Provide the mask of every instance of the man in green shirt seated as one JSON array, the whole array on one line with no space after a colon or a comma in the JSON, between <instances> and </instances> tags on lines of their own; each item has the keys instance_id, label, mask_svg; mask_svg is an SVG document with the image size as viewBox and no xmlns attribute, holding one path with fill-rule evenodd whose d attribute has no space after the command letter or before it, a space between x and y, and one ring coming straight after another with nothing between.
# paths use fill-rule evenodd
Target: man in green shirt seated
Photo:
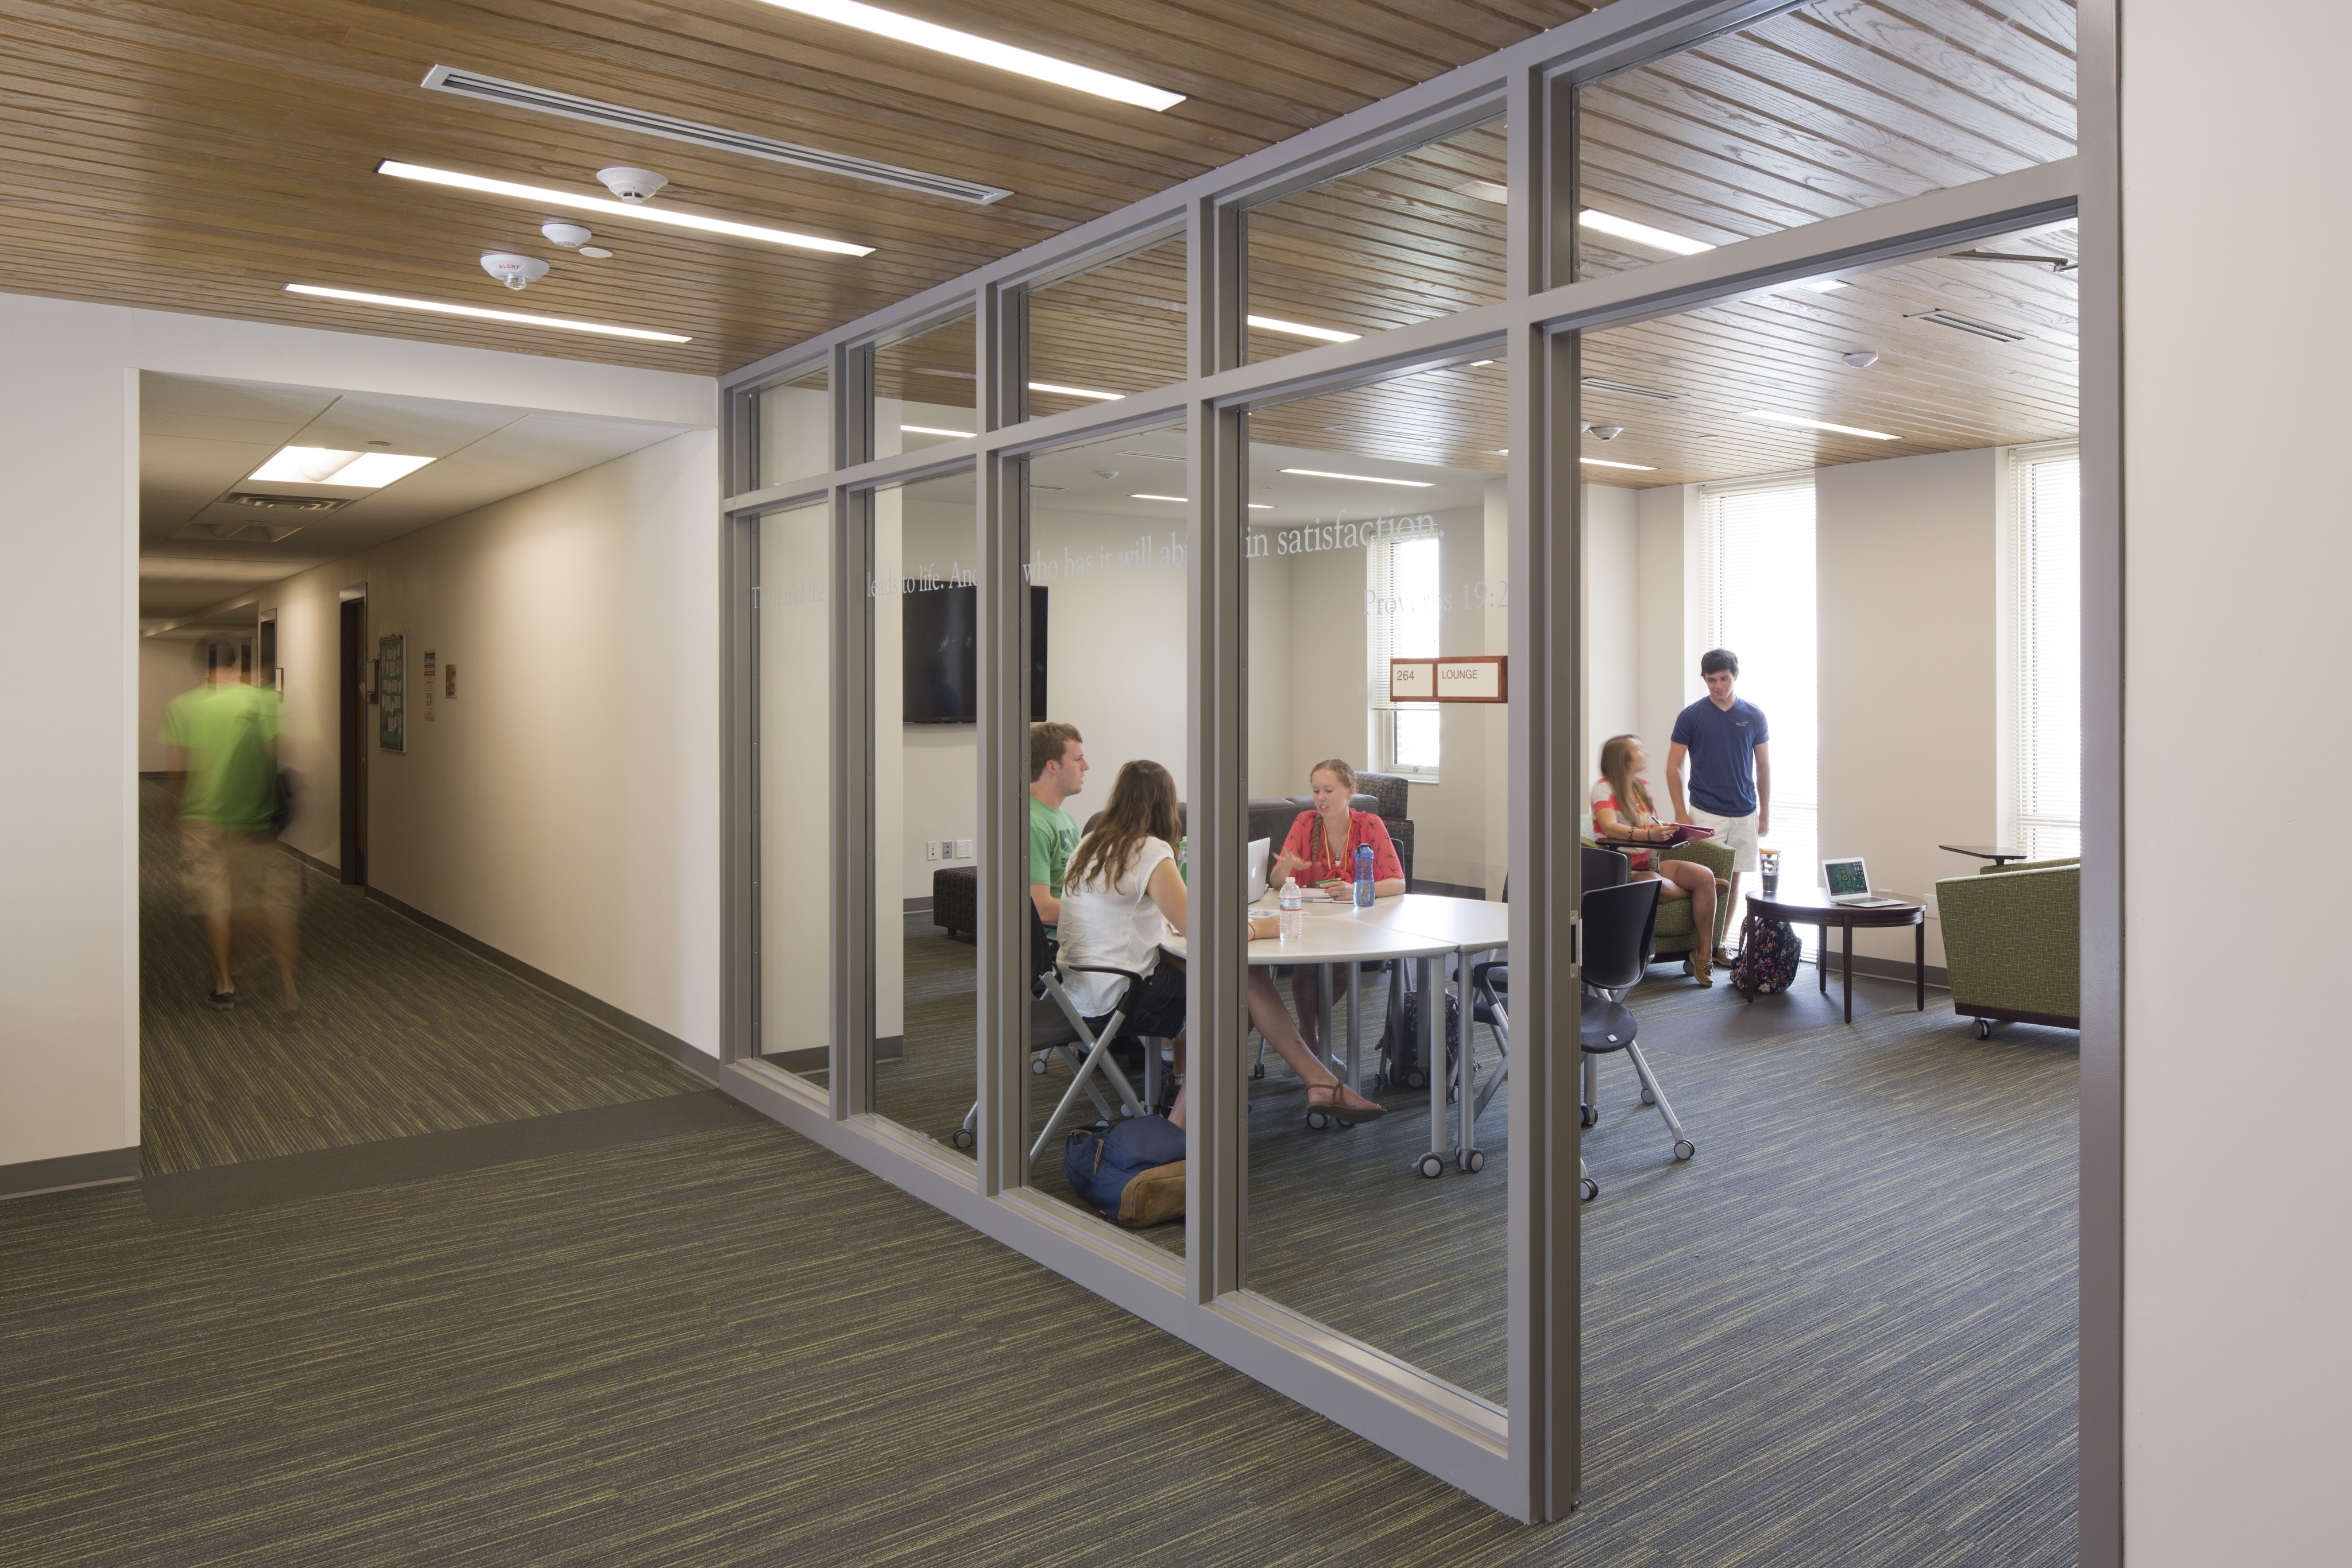
<instances>
[{"instance_id":1,"label":"man in green shirt seated","mask_svg":"<svg viewBox=\"0 0 2352 1568\"><path fill-rule=\"evenodd\" d=\"M224 1011L236 1006L231 952L233 920L239 914L260 916L278 957L285 1010L295 1009L296 907L299 898L299 868L277 845L278 696L274 690L244 684L236 644L217 644L207 650L207 682L170 702L158 739L173 750L172 769L181 781L179 802L184 880L194 912L205 919L216 974L210 1004Z\"/></svg>"},{"instance_id":2,"label":"man in green shirt seated","mask_svg":"<svg viewBox=\"0 0 2352 1568\"><path fill-rule=\"evenodd\" d=\"M1064 870L1080 836L1076 822L1063 808L1066 800L1081 791L1087 767L1079 731L1067 723L1047 722L1033 725L1030 734L1030 894L1040 918L1050 930L1057 925Z\"/></svg>"}]
</instances>

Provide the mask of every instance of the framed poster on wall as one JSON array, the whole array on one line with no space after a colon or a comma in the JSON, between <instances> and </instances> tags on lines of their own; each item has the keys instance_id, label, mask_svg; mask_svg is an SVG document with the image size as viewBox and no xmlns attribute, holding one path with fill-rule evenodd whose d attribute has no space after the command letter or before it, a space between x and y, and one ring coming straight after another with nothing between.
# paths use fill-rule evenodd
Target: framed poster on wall
<instances>
[{"instance_id":1,"label":"framed poster on wall","mask_svg":"<svg viewBox=\"0 0 2352 1568\"><path fill-rule=\"evenodd\" d=\"M377 679L379 702L379 748L404 753L405 748L404 681L405 638L403 632L380 637Z\"/></svg>"}]
</instances>

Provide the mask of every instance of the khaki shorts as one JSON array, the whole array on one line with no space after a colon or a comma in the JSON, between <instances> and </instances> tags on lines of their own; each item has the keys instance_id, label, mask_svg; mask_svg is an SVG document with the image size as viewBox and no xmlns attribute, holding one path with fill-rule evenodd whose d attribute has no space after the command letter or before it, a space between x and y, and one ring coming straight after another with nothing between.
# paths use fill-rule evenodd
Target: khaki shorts
<instances>
[{"instance_id":1,"label":"khaki shorts","mask_svg":"<svg viewBox=\"0 0 2352 1568\"><path fill-rule=\"evenodd\" d=\"M1758 822L1756 812L1736 817L1720 816L1692 807L1689 818L1694 824L1715 829L1715 841L1732 851L1734 873L1759 872Z\"/></svg>"},{"instance_id":2,"label":"khaki shorts","mask_svg":"<svg viewBox=\"0 0 2352 1568\"><path fill-rule=\"evenodd\" d=\"M292 920L298 914L299 893L299 866L278 848L275 835L268 831L236 831L208 821L189 819L182 821L184 878L192 913L204 916L259 915L275 920Z\"/></svg>"}]
</instances>

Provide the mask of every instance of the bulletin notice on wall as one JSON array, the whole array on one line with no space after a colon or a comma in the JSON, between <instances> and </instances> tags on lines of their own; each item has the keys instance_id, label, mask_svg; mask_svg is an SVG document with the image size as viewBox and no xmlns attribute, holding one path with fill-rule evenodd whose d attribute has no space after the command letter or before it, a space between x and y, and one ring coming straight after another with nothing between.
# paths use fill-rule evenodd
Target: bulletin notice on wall
<instances>
[{"instance_id":1,"label":"bulletin notice on wall","mask_svg":"<svg viewBox=\"0 0 2352 1568\"><path fill-rule=\"evenodd\" d=\"M380 637L378 672L379 747L383 749L404 753L405 744L404 682L405 634L394 634Z\"/></svg>"}]
</instances>

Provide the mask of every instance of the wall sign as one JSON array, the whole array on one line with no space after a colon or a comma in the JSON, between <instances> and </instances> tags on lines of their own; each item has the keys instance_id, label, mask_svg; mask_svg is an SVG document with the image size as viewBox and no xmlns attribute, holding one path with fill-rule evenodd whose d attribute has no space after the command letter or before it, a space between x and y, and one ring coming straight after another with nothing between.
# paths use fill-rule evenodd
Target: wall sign
<instances>
[{"instance_id":1,"label":"wall sign","mask_svg":"<svg viewBox=\"0 0 2352 1568\"><path fill-rule=\"evenodd\" d=\"M1505 655L1475 655L1423 659L1391 659L1390 675L1390 700L1399 702L1457 702L1499 704L1508 701Z\"/></svg>"},{"instance_id":2,"label":"wall sign","mask_svg":"<svg viewBox=\"0 0 2352 1568\"><path fill-rule=\"evenodd\" d=\"M435 699L437 669L436 653L432 650L425 650L422 657L422 670L423 721L429 723L436 722Z\"/></svg>"},{"instance_id":3,"label":"wall sign","mask_svg":"<svg viewBox=\"0 0 2352 1568\"><path fill-rule=\"evenodd\" d=\"M405 673L405 634L392 634L380 637L377 673L377 693L379 711L379 748L398 752L405 751L404 676Z\"/></svg>"}]
</instances>

